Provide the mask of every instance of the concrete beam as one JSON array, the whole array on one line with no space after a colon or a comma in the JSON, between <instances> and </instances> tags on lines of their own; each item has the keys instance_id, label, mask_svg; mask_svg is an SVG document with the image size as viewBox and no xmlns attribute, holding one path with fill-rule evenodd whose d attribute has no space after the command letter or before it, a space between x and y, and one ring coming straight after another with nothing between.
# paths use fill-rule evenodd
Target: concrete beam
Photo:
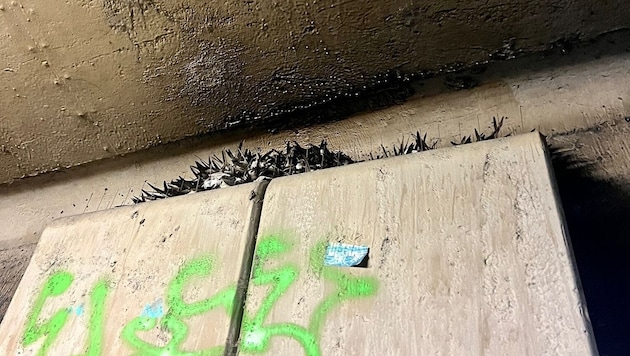
<instances>
[{"instance_id":1,"label":"concrete beam","mask_svg":"<svg viewBox=\"0 0 630 356\"><path fill-rule=\"evenodd\" d=\"M168 0L45 1L23 0L0 2L0 163L0 182L122 154L191 136L255 122L339 98L348 98L365 90L432 71L542 50L557 40L574 37L586 40L630 25L630 7L622 0L595 3L585 0L406 1L247 1L243 2Z\"/></svg>"},{"instance_id":2,"label":"concrete beam","mask_svg":"<svg viewBox=\"0 0 630 356\"><path fill-rule=\"evenodd\" d=\"M4 355L41 355L100 354L123 355L131 354L160 355L161 351L177 354L178 350L205 350L207 355L221 355L231 330L233 310L239 310L238 290L244 289L241 273L250 269L255 237L266 181L135 206L126 207L64 219L47 227L0 327L0 349ZM188 335L203 335L199 339Z\"/></svg>"},{"instance_id":3,"label":"concrete beam","mask_svg":"<svg viewBox=\"0 0 630 356\"><path fill-rule=\"evenodd\" d=\"M46 229L0 328L3 354L126 354L159 355L171 353L235 354L235 345L241 354L257 353L289 355L439 354L597 354L544 144L538 134L525 135L369 162L278 179L268 184L250 184L72 217L57 221ZM358 259L339 248L338 243L366 248ZM226 339L230 348L223 353Z\"/></svg>"},{"instance_id":4,"label":"concrete beam","mask_svg":"<svg viewBox=\"0 0 630 356\"><path fill-rule=\"evenodd\" d=\"M597 352L552 174L539 134L526 135L425 152L273 180L266 191L241 334L241 354L257 352L267 355L500 355L593 355ZM369 249L357 259L359 248Z\"/></svg>"}]
</instances>

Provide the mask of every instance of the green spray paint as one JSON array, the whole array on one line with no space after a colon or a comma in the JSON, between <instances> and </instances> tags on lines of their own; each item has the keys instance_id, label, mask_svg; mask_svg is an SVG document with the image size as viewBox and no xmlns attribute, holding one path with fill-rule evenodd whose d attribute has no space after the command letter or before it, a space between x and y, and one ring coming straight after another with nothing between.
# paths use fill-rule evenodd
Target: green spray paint
<instances>
[{"instance_id":1,"label":"green spray paint","mask_svg":"<svg viewBox=\"0 0 630 356\"><path fill-rule=\"evenodd\" d=\"M167 292L167 305L170 309L161 320L160 325L162 329L167 331L171 334L171 338L165 346L157 346L144 341L137 336L139 331L149 331L158 325L157 319L148 317L137 317L124 327L121 336L135 351L133 355L152 356L200 356L223 355L224 346L218 346L205 350L190 352L181 350L181 344L185 341L188 334L188 327L182 319L206 313L220 306L224 308L227 313L231 316L235 292L235 287L229 287L209 298L198 302L186 303L183 299L183 290L188 281L194 277L208 277L213 271L213 260L208 256L191 260L184 265L170 283Z\"/></svg>"},{"instance_id":2,"label":"green spray paint","mask_svg":"<svg viewBox=\"0 0 630 356\"><path fill-rule=\"evenodd\" d=\"M266 271L262 265L271 258L276 257L291 250L292 245L275 234L261 239L258 244L255 255L251 283L258 286L271 284L271 288L258 311L252 318L244 314L241 330L243 336L241 346L242 352L262 352L267 349L272 336L285 336L295 339L307 351L307 355L320 355L319 346L316 339L303 327L296 324L286 323L263 325L272 308L295 280L299 273L299 268L293 264L285 264L282 268Z\"/></svg>"},{"instance_id":3,"label":"green spray paint","mask_svg":"<svg viewBox=\"0 0 630 356\"><path fill-rule=\"evenodd\" d=\"M250 316L246 311L243 316L240 347L241 352L259 353L267 351L272 337L277 336L289 338L298 342L308 356L321 356L319 339L327 316L342 303L357 298L373 296L378 288L377 279L370 277L355 277L338 268L323 265L326 243L318 243L309 253L309 273L334 284L336 288L317 305L306 327L293 323L264 324L269 315L280 299L297 279L300 272L299 265L287 262L278 268L266 269L263 265L274 260L279 260L294 247L290 241L278 235L269 235L262 238L257 244L250 283L255 286L270 286L257 312ZM135 356L210 356L223 354L224 346L219 346L199 351L183 351L181 346L188 336L189 328L184 319L206 313L221 306L228 315L232 314L236 287L230 285L208 299L186 304L183 298L183 291L191 278L201 278L210 276L213 270L213 260L209 255L191 260L184 264L168 285L166 303L169 311L160 319L144 316L136 317L123 327L121 337L134 351ZM57 272L50 276L36 300L27 320L23 343L26 347L43 337L44 341L37 355L45 355L66 323L72 309L68 308L57 311L47 322L37 323L47 298L65 294L75 278L68 272ZM104 329L104 314L105 302L110 286L102 279L93 288L90 295L90 314L87 346L85 356L96 356L102 354ZM149 331L157 327L170 333L172 338L162 347L144 341L137 334Z\"/></svg>"},{"instance_id":4,"label":"green spray paint","mask_svg":"<svg viewBox=\"0 0 630 356\"><path fill-rule=\"evenodd\" d=\"M254 316L244 315L241 332L243 336L240 347L240 352L261 353L268 350L270 341L273 336L283 336L292 338L301 345L307 356L321 356L321 349L318 340L327 315L343 302L356 298L372 296L376 293L378 286L377 280L370 277L354 277L335 267L323 266L324 255L326 246L325 242L319 243L311 250L309 258L310 272L317 276L336 284L337 288L334 292L328 295L319 303L309 321L308 328L292 323L280 323L268 325L264 325L265 320L279 299L295 281L299 273L299 267L291 263L285 263L282 267L271 270L265 270L262 265L271 259L276 258L289 251L294 247L291 243L277 235L268 235L259 240L255 255L251 283L256 286L271 285L271 289L263 300L260 307Z\"/></svg>"},{"instance_id":5,"label":"green spray paint","mask_svg":"<svg viewBox=\"0 0 630 356\"><path fill-rule=\"evenodd\" d=\"M338 306L343 302L352 299L372 296L377 292L378 286L378 281L372 277L355 277L343 272L341 268L328 266L323 265L326 246L326 242L319 242L311 251L309 260L311 271L336 285L336 291L326 296L318 305L315 309L309 323L309 330L317 337L319 337L326 317L332 309Z\"/></svg>"},{"instance_id":6,"label":"green spray paint","mask_svg":"<svg viewBox=\"0 0 630 356\"><path fill-rule=\"evenodd\" d=\"M88 334L89 341L85 356L97 356L102 354L102 341L104 333L104 310L105 300L109 291L109 282L102 280L96 284L92 290L90 298L90 314Z\"/></svg>"},{"instance_id":7,"label":"green spray paint","mask_svg":"<svg viewBox=\"0 0 630 356\"><path fill-rule=\"evenodd\" d=\"M38 351L37 355L46 355L48 350L58 336L59 333L66 323L71 310L67 308L57 311L49 320L40 324L37 323L46 300L50 297L55 297L65 293L73 282L73 277L69 272L60 271L51 275L48 279L34 303L33 310L29 314L27 319L26 328L22 341L24 346L30 345L42 337L46 338Z\"/></svg>"},{"instance_id":8,"label":"green spray paint","mask_svg":"<svg viewBox=\"0 0 630 356\"><path fill-rule=\"evenodd\" d=\"M48 350L57 338L59 333L66 323L71 312L71 308L65 308L57 312L45 323L37 326L37 322L47 298L50 297L59 296L67 291L74 279L71 273L62 271L55 273L49 277L43 289L34 304L34 309L29 315L23 339L23 345L27 346L37 341L40 337L45 336L46 338L39 350L37 355L44 355L48 354ZM90 314L88 336L88 345L86 351L85 356L96 356L101 354L102 348L102 338L104 334L104 306L106 297L110 287L106 281L99 281L92 290L90 298Z\"/></svg>"}]
</instances>

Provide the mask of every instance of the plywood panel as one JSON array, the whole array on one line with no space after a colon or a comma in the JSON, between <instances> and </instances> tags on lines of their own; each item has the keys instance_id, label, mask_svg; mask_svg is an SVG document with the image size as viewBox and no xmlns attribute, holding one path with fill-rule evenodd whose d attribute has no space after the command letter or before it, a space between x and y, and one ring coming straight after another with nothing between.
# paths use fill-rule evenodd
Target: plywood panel
<instances>
[{"instance_id":1,"label":"plywood panel","mask_svg":"<svg viewBox=\"0 0 630 356\"><path fill-rule=\"evenodd\" d=\"M251 254L264 185L256 183L133 206L114 209L60 220L45 230L0 328L0 355L78 355L172 355L204 351L204 355L222 354L229 331L238 280L242 269L249 270L249 259L243 261L243 257Z\"/></svg>"},{"instance_id":2,"label":"plywood panel","mask_svg":"<svg viewBox=\"0 0 630 356\"><path fill-rule=\"evenodd\" d=\"M549 169L544 146L537 133L389 159L273 180L266 193L241 333L240 354L261 353L272 355L583 355L596 353L572 260L572 256ZM326 248L331 242L369 247L367 267L332 267L323 265Z\"/></svg>"}]
</instances>

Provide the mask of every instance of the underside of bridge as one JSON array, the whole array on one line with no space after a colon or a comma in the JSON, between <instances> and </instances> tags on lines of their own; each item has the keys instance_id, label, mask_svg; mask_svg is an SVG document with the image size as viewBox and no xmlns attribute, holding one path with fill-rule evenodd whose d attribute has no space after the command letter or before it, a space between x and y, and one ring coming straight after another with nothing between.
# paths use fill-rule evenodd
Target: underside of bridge
<instances>
[{"instance_id":1,"label":"underside of bridge","mask_svg":"<svg viewBox=\"0 0 630 356\"><path fill-rule=\"evenodd\" d=\"M220 1L158 0L46 1L24 0L0 2L0 167L0 182L128 153L191 136L240 128L278 128L307 123L308 119L339 118L366 107L355 101L369 94L382 93L381 106L411 95L410 89L400 85L467 68L478 69L489 61L503 61L556 48L564 52L576 42L596 41L601 35L629 27L630 9L623 0L601 2L557 0L411 1L316 1ZM458 79L450 81L453 87L469 88L475 81ZM348 107L334 112L325 108L333 104Z\"/></svg>"},{"instance_id":2,"label":"underside of bridge","mask_svg":"<svg viewBox=\"0 0 630 356\"><path fill-rule=\"evenodd\" d=\"M332 150L340 150L355 160L367 160L418 132L437 147L447 147L477 133L492 133L492 118L503 119L500 136L538 131L545 135L553 151L554 168L598 345L601 355L623 355L628 348L630 287L626 217L630 214L630 149L627 138L630 133L630 9L626 1L552 0L341 1L335 0L285 1L111 0L0 1L0 222L0 321L5 312L45 227L53 220L128 204L151 184L191 176L190 164L239 145L260 152L283 148L288 140L305 145L326 140Z\"/></svg>"}]
</instances>

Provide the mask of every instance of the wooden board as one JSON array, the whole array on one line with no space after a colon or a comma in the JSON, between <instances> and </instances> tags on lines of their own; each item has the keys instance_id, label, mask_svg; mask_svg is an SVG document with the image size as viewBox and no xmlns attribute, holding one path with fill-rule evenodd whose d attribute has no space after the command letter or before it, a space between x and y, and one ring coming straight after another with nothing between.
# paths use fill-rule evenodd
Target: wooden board
<instances>
[{"instance_id":1,"label":"wooden board","mask_svg":"<svg viewBox=\"0 0 630 356\"><path fill-rule=\"evenodd\" d=\"M230 328L233 308L238 281L242 270L250 270L249 259L243 260L243 256L251 255L265 183L256 183L110 210L59 220L45 230L0 328L0 355L78 355L181 355L185 351L205 351L205 355L222 354Z\"/></svg>"},{"instance_id":2,"label":"wooden board","mask_svg":"<svg viewBox=\"0 0 630 356\"><path fill-rule=\"evenodd\" d=\"M596 352L560 209L543 144L538 133L393 158L273 180L266 192L241 332L240 354L262 353L270 355L588 355ZM367 267L332 267L323 265L325 250L330 243L339 243L369 247Z\"/></svg>"}]
</instances>

